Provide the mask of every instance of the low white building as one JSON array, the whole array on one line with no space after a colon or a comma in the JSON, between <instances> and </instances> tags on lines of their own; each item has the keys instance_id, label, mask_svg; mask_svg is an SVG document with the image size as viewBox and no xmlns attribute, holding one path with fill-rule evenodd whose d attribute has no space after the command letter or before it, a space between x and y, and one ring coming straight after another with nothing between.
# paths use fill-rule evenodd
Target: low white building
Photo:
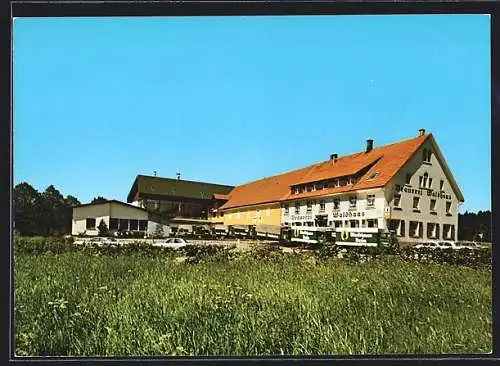
<instances>
[{"instance_id":1,"label":"low white building","mask_svg":"<svg viewBox=\"0 0 500 366\"><path fill-rule=\"evenodd\" d=\"M377 148L373 148L373 140L368 140L365 151L339 158L333 153L330 160L314 165L301 180L291 186L289 194L281 201L281 224L294 228L309 227L362 228L377 228L395 231L401 242L422 242L428 240L457 240L457 235L459 206L464 198L432 134L426 135L424 130L420 130L417 137Z\"/></svg>"},{"instance_id":2,"label":"low white building","mask_svg":"<svg viewBox=\"0 0 500 366\"><path fill-rule=\"evenodd\" d=\"M115 200L110 200L105 202L85 204L73 207L72 228L72 235L98 236L99 232L98 227L102 220L111 234L121 231L130 232L137 232L146 235L152 235L155 231L158 225L163 226L163 232L166 237L170 232L170 227L164 224L145 209Z\"/></svg>"}]
</instances>

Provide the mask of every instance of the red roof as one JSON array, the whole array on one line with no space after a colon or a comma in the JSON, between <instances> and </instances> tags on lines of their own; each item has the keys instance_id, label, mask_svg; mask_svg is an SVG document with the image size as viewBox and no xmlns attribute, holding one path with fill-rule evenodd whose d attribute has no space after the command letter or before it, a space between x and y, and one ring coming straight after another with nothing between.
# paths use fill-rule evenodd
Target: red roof
<instances>
[{"instance_id":1,"label":"red roof","mask_svg":"<svg viewBox=\"0 0 500 366\"><path fill-rule=\"evenodd\" d=\"M398 142L374 148L369 152L361 152L337 158L336 161L329 160L314 164L307 167L256 181L235 187L229 194L229 200L220 208L223 209L274 202L291 199L328 195L343 192L380 187L386 185L389 181L402 167L426 140L432 135L428 134ZM325 189L297 194L292 194L291 189L292 185L302 184L355 174L371 166L358 180L355 184L341 187ZM375 179L368 179L373 173L378 173Z\"/></svg>"}]
</instances>

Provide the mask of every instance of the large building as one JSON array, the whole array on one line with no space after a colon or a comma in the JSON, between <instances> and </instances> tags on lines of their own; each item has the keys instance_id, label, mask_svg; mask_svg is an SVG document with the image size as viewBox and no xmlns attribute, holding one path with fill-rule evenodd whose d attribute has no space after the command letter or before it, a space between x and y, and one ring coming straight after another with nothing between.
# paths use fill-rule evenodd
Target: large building
<instances>
[{"instance_id":1,"label":"large building","mask_svg":"<svg viewBox=\"0 0 500 366\"><path fill-rule=\"evenodd\" d=\"M179 217L206 220L210 215L211 210L217 205L221 205L225 201L225 197L234 187L232 186L176 179L166 178L152 176L138 175L133 183L127 198L127 202L135 206L147 209L148 211L157 212L172 217Z\"/></svg>"},{"instance_id":2,"label":"large building","mask_svg":"<svg viewBox=\"0 0 500 366\"><path fill-rule=\"evenodd\" d=\"M226 202L226 194L232 190L233 186L215 184L152 176L138 175L133 183L127 198L127 203L116 200L111 200L104 202L83 204L73 208L72 235L80 235L93 236L98 235L98 227L101 221L105 223L112 234L119 231L150 235L154 233L158 225L163 226L163 233L167 235L180 229L191 230L193 226L205 226L209 224L208 219L212 211Z\"/></svg>"},{"instance_id":3,"label":"large building","mask_svg":"<svg viewBox=\"0 0 500 366\"><path fill-rule=\"evenodd\" d=\"M255 225L288 226L292 228L314 227L351 228L376 228L394 231L401 242L419 242L431 239L441 239L456 240L459 206L464 198L432 134L426 134L422 128L416 137L374 148L374 140L367 140L363 150L353 154L340 157L333 153L329 159L300 169L237 186L227 196L227 201L217 209L215 216L210 220L227 225Z\"/></svg>"}]
</instances>

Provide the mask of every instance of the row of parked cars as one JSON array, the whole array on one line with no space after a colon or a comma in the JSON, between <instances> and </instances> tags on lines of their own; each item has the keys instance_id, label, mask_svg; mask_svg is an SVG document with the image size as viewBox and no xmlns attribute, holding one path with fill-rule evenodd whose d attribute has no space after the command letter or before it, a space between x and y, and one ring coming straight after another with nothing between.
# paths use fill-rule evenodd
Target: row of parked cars
<instances>
[{"instance_id":1,"label":"row of parked cars","mask_svg":"<svg viewBox=\"0 0 500 366\"><path fill-rule=\"evenodd\" d=\"M428 242L421 243L413 246L418 249L422 248L439 249L478 249L486 247L479 243L471 241L426 241Z\"/></svg>"}]
</instances>

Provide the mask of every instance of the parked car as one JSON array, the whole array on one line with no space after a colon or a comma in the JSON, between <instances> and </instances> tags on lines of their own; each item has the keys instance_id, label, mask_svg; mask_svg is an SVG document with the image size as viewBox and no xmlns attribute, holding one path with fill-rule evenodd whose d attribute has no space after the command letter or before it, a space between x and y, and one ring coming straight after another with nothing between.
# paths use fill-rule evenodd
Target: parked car
<instances>
[{"instance_id":1,"label":"parked car","mask_svg":"<svg viewBox=\"0 0 500 366\"><path fill-rule=\"evenodd\" d=\"M478 243L470 241L458 241L454 243L456 248L459 249L476 249L480 248L480 245Z\"/></svg>"},{"instance_id":2,"label":"parked car","mask_svg":"<svg viewBox=\"0 0 500 366\"><path fill-rule=\"evenodd\" d=\"M153 243L154 246L159 246L167 248L177 249L182 248L188 245L188 242L183 238L176 237L174 238L170 238L164 241L160 242Z\"/></svg>"},{"instance_id":3,"label":"parked car","mask_svg":"<svg viewBox=\"0 0 500 366\"><path fill-rule=\"evenodd\" d=\"M438 243L438 247L441 249L458 249L454 242L450 241L439 241Z\"/></svg>"},{"instance_id":4,"label":"parked car","mask_svg":"<svg viewBox=\"0 0 500 366\"><path fill-rule=\"evenodd\" d=\"M428 241L428 242L421 243L414 246L414 248L418 249L425 248L433 249L437 249L439 248L439 244L436 242L432 241Z\"/></svg>"}]
</instances>

